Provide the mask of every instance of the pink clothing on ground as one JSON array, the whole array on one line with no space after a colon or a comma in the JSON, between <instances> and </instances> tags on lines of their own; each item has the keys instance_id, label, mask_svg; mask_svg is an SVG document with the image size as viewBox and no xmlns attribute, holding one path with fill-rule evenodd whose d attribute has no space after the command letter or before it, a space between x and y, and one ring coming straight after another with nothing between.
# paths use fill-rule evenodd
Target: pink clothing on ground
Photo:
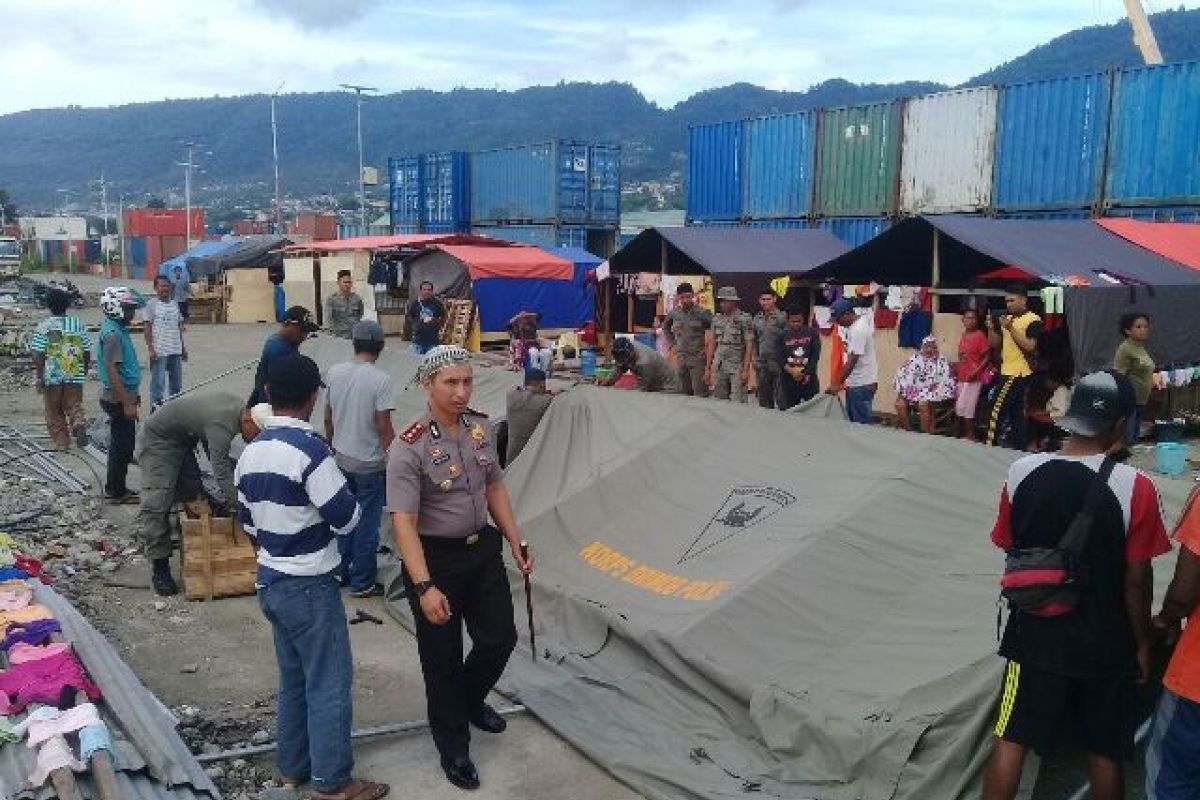
<instances>
[{"instance_id":1,"label":"pink clothing on ground","mask_svg":"<svg viewBox=\"0 0 1200 800\"><path fill-rule=\"evenodd\" d=\"M97 707L91 703L85 703L59 711L53 715L36 714L16 727L19 731L25 726L27 735L27 746L35 747L54 737L76 732L89 725L101 723Z\"/></svg>"},{"instance_id":2,"label":"pink clothing on ground","mask_svg":"<svg viewBox=\"0 0 1200 800\"><path fill-rule=\"evenodd\" d=\"M52 643L42 646L38 646L22 643L17 643L8 650L8 660L11 665L15 665L43 659L69 651L72 647L67 643Z\"/></svg>"},{"instance_id":3,"label":"pink clothing on ground","mask_svg":"<svg viewBox=\"0 0 1200 800\"><path fill-rule=\"evenodd\" d=\"M32 600L32 590L25 581L6 581L0 584L0 612L15 611L27 607Z\"/></svg>"},{"instance_id":4,"label":"pink clothing on ground","mask_svg":"<svg viewBox=\"0 0 1200 800\"><path fill-rule=\"evenodd\" d=\"M85 772L86 766L76 758L69 744L62 735L55 735L38 749L36 759L36 767L30 772L29 779L31 784L36 788L45 784L51 772L57 769L65 767L75 772Z\"/></svg>"},{"instance_id":5,"label":"pink clothing on ground","mask_svg":"<svg viewBox=\"0 0 1200 800\"><path fill-rule=\"evenodd\" d=\"M9 713L22 711L29 703L36 702L57 705L64 687L72 687L86 693L89 699L94 700L101 698L101 690L89 678L73 652L68 651L50 657L15 665L0 674L0 692L11 702Z\"/></svg>"}]
</instances>

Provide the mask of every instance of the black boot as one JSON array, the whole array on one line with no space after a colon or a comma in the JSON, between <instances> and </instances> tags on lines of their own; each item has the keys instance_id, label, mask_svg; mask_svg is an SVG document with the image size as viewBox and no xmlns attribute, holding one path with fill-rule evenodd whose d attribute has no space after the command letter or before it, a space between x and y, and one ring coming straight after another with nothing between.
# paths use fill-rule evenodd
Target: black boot
<instances>
[{"instance_id":1,"label":"black boot","mask_svg":"<svg viewBox=\"0 0 1200 800\"><path fill-rule=\"evenodd\" d=\"M163 558L153 560L152 584L154 591L161 596L170 596L178 594L179 588L171 573L169 559Z\"/></svg>"}]
</instances>

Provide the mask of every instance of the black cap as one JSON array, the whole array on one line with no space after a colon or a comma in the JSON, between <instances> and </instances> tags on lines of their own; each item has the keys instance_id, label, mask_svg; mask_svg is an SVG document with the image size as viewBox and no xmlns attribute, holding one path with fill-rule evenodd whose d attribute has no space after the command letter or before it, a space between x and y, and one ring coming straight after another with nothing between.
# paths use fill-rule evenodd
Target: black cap
<instances>
[{"instance_id":1,"label":"black cap","mask_svg":"<svg viewBox=\"0 0 1200 800\"><path fill-rule=\"evenodd\" d=\"M682 282L678 284L676 294L679 295L679 294L694 293L693 285L688 282Z\"/></svg>"},{"instance_id":2,"label":"black cap","mask_svg":"<svg viewBox=\"0 0 1200 800\"><path fill-rule=\"evenodd\" d=\"M616 339L613 343L612 351L614 355L623 355L633 353L635 349L633 340L622 337Z\"/></svg>"},{"instance_id":3,"label":"black cap","mask_svg":"<svg viewBox=\"0 0 1200 800\"><path fill-rule=\"evenodd\" d=\"M317 364L309 357L299 354L292 354L272 359L267 368L267 393L272 405L277 407L292 408L300 406L320 388L324 386Z\"/></svg>"},{"instance_id":4,"label":"black cap","mask_svg":"<svg viewBox=\"0 0 1200 800\"><path fill-rule=\"evenodd\" d=\"M298 305L287 308L282 321L285 324L297 324L302 326L305 333L316 333L319 329L313 318L310 311L304 307Z\"/></svg>"},{"instance_id":5,"label":"black cap","mask_svg":"<svg viewBox=\"0 0 1200 800\"><path fill-rule=\"evenodd\" d=\"M524 381L526 384L533 383L545 383L547 379L547 375L543 370L534 368L527 368L524 372Z\"/></svg>"},{"instance_id":6,"label":"black cap","mask_svg":"<svg viewBox=\"0 0 1200 800\"><path fill-rule=\"evenodd\" d=\"M1112 371L1102 371L1086 375L1076 383L1067 413L1057 422L1059 427L1071 433L1087 437L1098 436L1112 429L1119 420L1127 418L1137 406L1134 388L1125 375Z\"/></svg>"}]
</instances>

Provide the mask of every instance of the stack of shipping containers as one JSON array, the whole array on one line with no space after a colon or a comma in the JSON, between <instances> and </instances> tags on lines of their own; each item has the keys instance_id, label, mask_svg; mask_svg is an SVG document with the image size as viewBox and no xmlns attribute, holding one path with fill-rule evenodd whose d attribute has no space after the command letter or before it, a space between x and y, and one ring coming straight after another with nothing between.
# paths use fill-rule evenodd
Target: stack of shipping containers
<instances>
[{"instance_id":1,"label":"stack of shipping containers","mask_svg":"<svg viewBox=\"0 0 1200 800\"><path fill-rule=\"evenodd\" d=\"M1200 221L1200 61L1024 82L1000 87L969 88L890 102L695 126L690 130L687 225L775 227L809 224L829 230L854 247L881 233L895 219L918 214L983 214L1009 218L1080 219L1102 215L1165 221Z\"/></svg>"},{"instance_id":2,"label":"stack of shipping containers","mask_svg":"<svg viewBox=\"0 0 1200 800\"><path fill-rule=\"evenodd\" d=\"M131 277L152 278L157 275L159 264L184 252L188 249L189 228L187 211L183 209L166 209L146 208L142 209L126 209L122 221L122 234L125 238L125 253L128 264L128 273ZM203 209L192 208L189 234L193 244L205 238L205 217Z\"/></svg>"}]
</instances>

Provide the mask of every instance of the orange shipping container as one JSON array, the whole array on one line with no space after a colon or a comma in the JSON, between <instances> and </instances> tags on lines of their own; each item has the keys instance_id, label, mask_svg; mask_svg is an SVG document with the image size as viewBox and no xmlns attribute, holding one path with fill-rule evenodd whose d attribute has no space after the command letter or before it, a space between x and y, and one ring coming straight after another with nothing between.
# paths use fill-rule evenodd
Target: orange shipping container
<instances>
[{"instance_id":1,"label":"orange shipping container","mask_svg":"<svg viewBox=\"0 0 1200 800\"><path fill-rule=\"evenodd\" d=\"M160 209L152 208L138 209L126 209L124 216L124 235L134 237L179 236L187 237L188 230L186 209ZM193 208L191 214L191 235L193 240L202 239L204 232L205 220L204 209Z\"/></svg>"}]
</instances>

